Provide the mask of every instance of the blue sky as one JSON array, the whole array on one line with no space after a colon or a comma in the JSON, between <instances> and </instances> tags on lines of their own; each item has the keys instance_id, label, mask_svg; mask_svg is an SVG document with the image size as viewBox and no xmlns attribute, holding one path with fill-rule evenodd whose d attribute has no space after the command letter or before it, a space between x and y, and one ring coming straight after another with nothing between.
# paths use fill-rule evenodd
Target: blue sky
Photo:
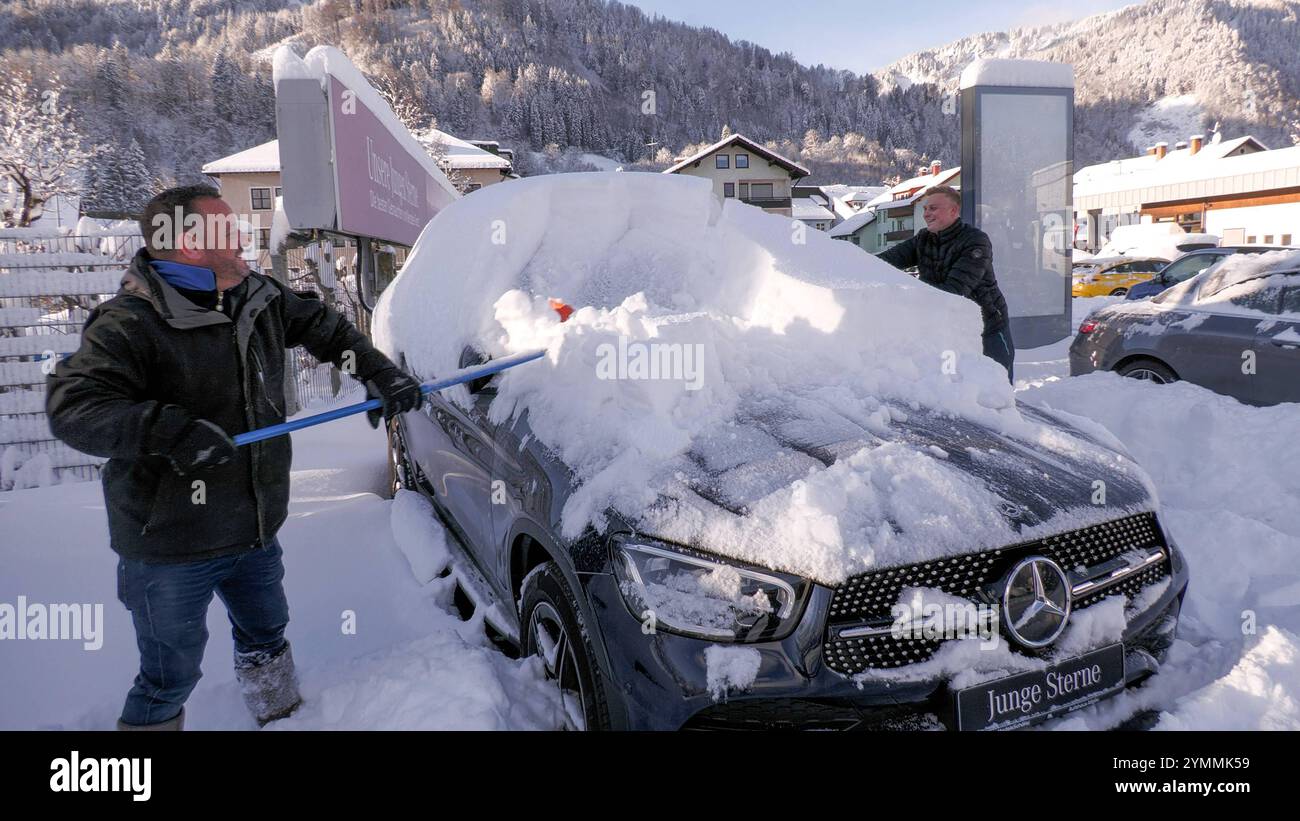
<instances>
[{"instance_id":1,"label":"blue sky","mask_svg":"<svg viewBox=\"0 0 1300 821\"><path fill-rule=\"evenodd\" d=\"M880 68L912 52L941 45L975 33L1072 20L1134 4L1137 0L1073 0L1064 3L1041 0L921 0L917 2L872 2L861 0L622 0L650 13L695 25L714 28L734 39L749 40L778 53L788 51L804 64L823 64L862 73Z\"/></svg>"}]
</instances>

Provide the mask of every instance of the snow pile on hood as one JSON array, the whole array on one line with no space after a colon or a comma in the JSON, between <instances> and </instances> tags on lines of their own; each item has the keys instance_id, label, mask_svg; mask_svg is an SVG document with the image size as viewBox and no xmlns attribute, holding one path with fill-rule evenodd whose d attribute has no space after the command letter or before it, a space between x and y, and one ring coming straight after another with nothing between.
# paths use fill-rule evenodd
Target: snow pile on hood
<instances>
[{"instance_id":1,"label":"snow pile on hood","mask_svg":"<svg viewBox=\"0 0 1300 821\"><path fill-rule=\"evenodd\" d=\"M921 284L847 243L733 200L720 203L706 180L670 175L595 172L532 178L484 188L447 208L427 225L402 273L384 294L376 311L375 338L390 355L403 357L424 380L455 369L467 344L496 357L541 347L546 358L503 373L490 416L499 423L527 408L533 433L574 469L581 484L563 510L563 534L574 538L589 524L603 530L611 507L647 533L829 582L880 564L916 561L1022 540L996 513L999 496L931 449L896 442L844 452L832 465L782 443L745 420L783 416L794 440L801 420L833 418L844 428L888 437L892 419L920 409L969 419L1004 434L1077 453L1097 448L1020 416L1003 368L980 354L980 315L974 303ZM691 490L701 467L747 492L744 516L705 501ZM1124 514L1113 509L1092 509L1092 521L1062 521L1058 531ZM547 299L558 298L578 309L562 324ZM467 407L469 394L458 386L449 397Z\"/></svg>"}]
</instances>

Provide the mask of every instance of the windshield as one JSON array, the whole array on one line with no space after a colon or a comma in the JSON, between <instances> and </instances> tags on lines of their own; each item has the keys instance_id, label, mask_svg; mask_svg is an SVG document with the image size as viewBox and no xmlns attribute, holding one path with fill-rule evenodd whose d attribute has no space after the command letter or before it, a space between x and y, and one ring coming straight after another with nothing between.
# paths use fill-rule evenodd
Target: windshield
<instances>
[{"instance_id":1,"label":"windshield","mask_svg":"<svg viewBox=\"0 0 1300 821\"><path fill-rule=\"evenodd\" d=\"M1221 254L1196 254L1178 260L1172 263L1161 272L1161 276L1166 282L1173 283L1181 282L1208 268L1225 256Z\"/></svg>"}]
</instances>

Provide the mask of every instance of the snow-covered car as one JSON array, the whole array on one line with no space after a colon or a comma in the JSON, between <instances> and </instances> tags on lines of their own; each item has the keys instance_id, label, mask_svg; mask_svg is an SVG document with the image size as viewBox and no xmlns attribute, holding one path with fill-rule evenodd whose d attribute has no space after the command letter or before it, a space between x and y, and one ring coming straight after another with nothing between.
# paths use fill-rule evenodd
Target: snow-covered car
<instances>
[{"instance_id":1,"label":"snow-covered car","mask_svg":"<svg viewBox=\"0 0 1300 821\"><path fill-rule=\"evenodd\" d=\"M1097 254L1099 258L1118 256L1139 257L1156 257L1171 260L1188 251L1216 247L1221 243L1218 235L1203 233L1188 233L1174 221L1125 225L1114 228L1109 237Z\"/></svg>"},{"instance_id":2,"label":"snow-covered car","mask_svg":"<svg viewBox=\"0 0 1300 821\"><path fill-rule=\"evenodd\" d=\"M1155 673L1174 637L1187 568L1160 520L1150 480L1105 429L1085 419L1018 404L1001 366L981 355L978 307L916 281L855 248L748 205L714 198L708 180L652 174L602 173L535 177L487 188L449 207L428 224L404 269L380 299L373 324L380 345L422 381L492 358L543 349L543 358L439 395L395 421L389 433L397 484L429 498L458 544L457 578L494 627L526 655L538 655L564 697L569 725L586 728L935 727L1012 728L1087 706Z\"/></svg>"},{"instance_id":3,"label":"snow-covered car","mask_svg":"<svg viewBox=\"0 0 1300 821\"><path fill-rule=\"evenodd\" d=\"M1071 375L1107 370L1160 383L1185 380L1254 405L1300 402L1300 250L1235 254L1147 300L1112 304L1090 315L1080 326L1069 352Z\"/></svg>"},{"instance_id":4,"label":"snow-covered car","mask_svg":"<svg viewBox=\"0 0 1300 821\"><path fill-rule=\"evenodd\" d=\"M1257 254L1280 250L1300 250L1281 247L1257 246L1220 246L1215 248L1203 249L1191 251L1181 256L1163 268L1152 278L1129 288L1126 298L1130 300L1141 299L1153 296L1200 273L1224 258L1236 254Z\"/></svg>"}]
</instances>

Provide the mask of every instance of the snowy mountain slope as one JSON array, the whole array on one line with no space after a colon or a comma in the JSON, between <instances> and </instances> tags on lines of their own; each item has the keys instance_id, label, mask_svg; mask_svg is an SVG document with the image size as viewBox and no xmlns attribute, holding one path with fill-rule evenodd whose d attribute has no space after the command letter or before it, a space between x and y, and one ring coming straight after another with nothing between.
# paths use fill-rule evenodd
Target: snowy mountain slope
<instances>
[{"instance_id":1,"label":"snowy mountain slope","mask_svg":"<svg viewBox=\"0 0 1300 821\"><path fill-rule=\"evenodd\" d=\"M1210 129L1217 120L1226 137L1253 134L1271 147L1287 147L1300 133L1300 2L1294 0L1153 0L1069 23L976 35L905 57L876 74L884 83L931 83L954 89L961 70L972 60L986 56L1071 62L1076 68L1078 118L1077 149L1084 159L1117 157L1145 148L1154 138L1174 142ZM1184 98L1187 117L1171 118L1170 104ZM1109 150L1098 157L1098 140Z\"/></svg>"},{"instance_id":2,"label":"snowy mountain slope","mask_svg":"<svg viewBox=\"0 0 1300 821\"><path fill-rule=\"evenodd\" d=\"M726 124L812 167L817 179L872 182L909 176L930 158L957 164L957 134L942 106L962 67L979 55L1072 61L1078 68L1077 159L1085 164L1133 154L1130 131L1174 141L1188 137L1186 120L1163 129L1146 108L1165 98L1194 94L1203 107L1196 131L1207 131L1218 120L1225 136L1252 133L1270 146L1285 146L1300 133L1300 35L1295 0L1158 0L1069 23L980 34L909 56L873 76L808 65L720 32L647 16L635 7L602 0L473 0L415 0L371 5L219 0L194 5L173 0L29 0L20 7L0 5L0 70L10 61L62 79L86 137L104 147L106 164L129 164L133 138L162 182L194 179L203 163L273 137L268 55L276 44L290 42L303 51L321 42L340 46L383 88L407 102L413 117L463 137L497 139L513 149L524 174L570 169L532 159L551 145L660 168L688 149L714 140ZM655 90L655 117L641 113L646 89Z\"/></svg>"}]
</instances>

